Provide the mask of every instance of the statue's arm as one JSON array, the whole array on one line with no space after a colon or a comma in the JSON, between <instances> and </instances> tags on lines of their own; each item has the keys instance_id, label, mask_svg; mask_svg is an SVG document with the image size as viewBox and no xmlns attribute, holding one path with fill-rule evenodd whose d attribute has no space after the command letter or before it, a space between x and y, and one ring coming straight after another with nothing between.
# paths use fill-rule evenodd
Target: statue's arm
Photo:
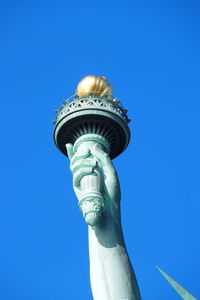
<instances>
[{"instance_id":1,"label":"statue's arm","mask_svg":"<svg viewBox=\"0 0 200 300\"><path fill-rule=\"evenodd\" d=\"M74 186L77 197L81 197L81 191L79 181L85 176L94 171L94 168L98 168L102 177L102 192L105 204L104 206L104 210L98 223L94 226L89 226L89 244L90 266L90 276L93 296L95 300L140 300L141 298L136 278L129 258L125 244L121 225L120 206L120 187L118 177L116 171L108 154L104 152L98 144L97 144L84 153L71 155L71 169L73 173L73 182L76 183Z\"/></svg>"},{"instance_id":2,"label":"statue's arm","mask_svg":"<svg viewBox=\"0 0 200 300\"><path fill-rule=\"evenodd\" d=\"M102 220L103 225L101 223L93 228L89 226L89 244L90 266L90 276L92 289L94 300L118 300L122 299L131 300L140 300L141 298L136 278L127 252L122 233L121 224L117 223L112 219Z\"/></svg>"}]
</instances>

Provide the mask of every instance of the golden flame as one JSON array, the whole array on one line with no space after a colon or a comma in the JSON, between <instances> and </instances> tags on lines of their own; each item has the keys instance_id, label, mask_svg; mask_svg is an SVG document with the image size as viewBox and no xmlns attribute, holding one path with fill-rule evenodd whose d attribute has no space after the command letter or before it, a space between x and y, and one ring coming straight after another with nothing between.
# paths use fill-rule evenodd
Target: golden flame
<instances>
[{"instance_id":1,"label":"golden flame","mask_svg":"<svg viewBox=\"0 0 200 300\"><path fill-rule=\"evenodd\" d=\"M95 96L112 95L112 86L104 76L89 75L85 77L79 82L79 83L76 90L76 94L80 97L86 97L91 93Z\"/></svg>"}]
</instances>

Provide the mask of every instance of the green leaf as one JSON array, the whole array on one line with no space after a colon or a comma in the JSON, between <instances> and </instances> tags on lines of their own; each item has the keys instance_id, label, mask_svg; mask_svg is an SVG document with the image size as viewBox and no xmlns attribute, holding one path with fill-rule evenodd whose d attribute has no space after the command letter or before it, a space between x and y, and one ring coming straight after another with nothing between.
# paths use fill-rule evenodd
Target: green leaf
<instances>
[{"instance_id":1,"label":"green leaf","mask_svg":"<svg viewBox=\"0 0 200 300\"><path fill-rule=\"evenodd\" d=\"M182 299L187 300L196 300L198 299L194 297L188 292L179 284L165 273L165 272L158 267L156 265L156 267L165 278L176 291L181 297Z\"/></svg>"}]
</instances>

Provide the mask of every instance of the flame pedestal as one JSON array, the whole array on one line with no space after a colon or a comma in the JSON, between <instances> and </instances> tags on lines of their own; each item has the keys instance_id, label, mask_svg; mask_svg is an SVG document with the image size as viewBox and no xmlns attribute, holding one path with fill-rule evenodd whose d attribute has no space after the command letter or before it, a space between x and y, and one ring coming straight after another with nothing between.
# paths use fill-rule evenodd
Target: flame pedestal
<instances>
[{"instance_id":1,"label":"flame pedestal","mask_svg":"<svg viewBox=\"0 0 200 300\"><path fill-rule=\"evenodd\" d=\"M78 138L88 133L97 134L105 138L109 144L110 148L110 155L111 159L115 158L123 151L124 151L128 144L130 139L130 131L128 126L129 120L126 114L127 110L123 108L119 102L116 104L110 96L95 97L91 94L90 96L82 98L76 97L70 102L64 102L62 108L56 111L57 113L57 118L55 122L54 139L56 144L60 151L67 156L66 145L68 143L74 144Z\"/></svg>"}]
</instances>

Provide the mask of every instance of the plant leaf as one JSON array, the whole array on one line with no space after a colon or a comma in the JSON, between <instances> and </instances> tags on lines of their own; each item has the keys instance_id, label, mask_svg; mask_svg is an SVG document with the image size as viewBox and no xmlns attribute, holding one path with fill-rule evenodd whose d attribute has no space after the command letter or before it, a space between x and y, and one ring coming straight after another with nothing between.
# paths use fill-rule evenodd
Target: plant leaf
<instances>
[{"instance_id":1,"label":"plant leaf","mask_svg":"<svg viewBox=\"0 0 200 300\"><path fill-rule=\"evenodd\" d=\"M182 299L187 300L196 300L198 299L194 297L188 292L179 284L165 273L165 272L158 267L156 265L156 267L165 278L176 291L181 297Z\"/></svg>"}]
</instances>

